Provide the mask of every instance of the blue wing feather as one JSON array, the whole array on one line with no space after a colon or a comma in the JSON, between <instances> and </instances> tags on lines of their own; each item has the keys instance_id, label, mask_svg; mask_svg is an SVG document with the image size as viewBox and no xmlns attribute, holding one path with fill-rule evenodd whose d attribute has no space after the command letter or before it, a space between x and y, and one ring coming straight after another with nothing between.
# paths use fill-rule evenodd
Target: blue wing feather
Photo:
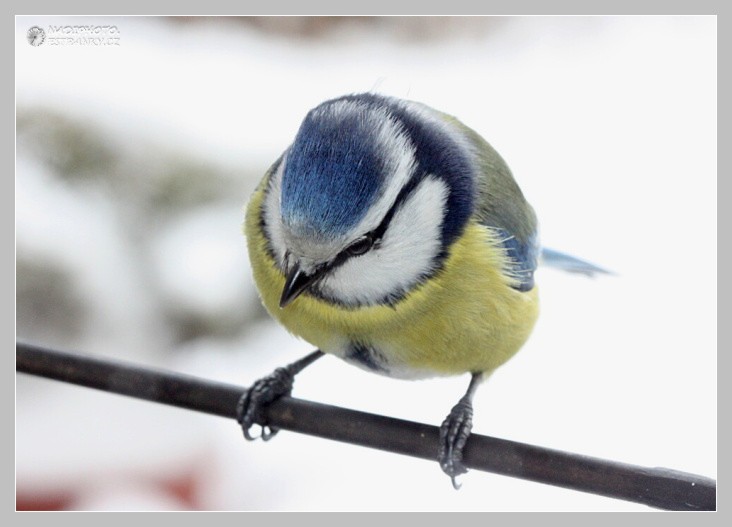
<instances>
[{"instance_id":1,"label":"blue wing feather","mask_svg":"<svg viewBox=\"0 0 732 527\"><path fill-rule=\"evenodd\" d=\"M516 236L512 235L505 229L495 229L501 237L501 243L510 261L510 266L504 271L518 282L513 288L523 292L531 290L534 286L534 272L537 266L540 249L536 235L532 236L525 242L520 241Z\"/></svg>"}]
</instances>

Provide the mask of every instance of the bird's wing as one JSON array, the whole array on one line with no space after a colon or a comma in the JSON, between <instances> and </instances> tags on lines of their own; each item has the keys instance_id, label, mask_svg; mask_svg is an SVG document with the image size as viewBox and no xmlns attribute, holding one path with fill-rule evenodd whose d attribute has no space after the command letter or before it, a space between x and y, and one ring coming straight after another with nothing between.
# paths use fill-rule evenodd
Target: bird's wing
<instances>
[{"instance_id":1,"label":"bird's wing","mask_svg":"<svg viewBox=\"0 0 732 527\"><path fill-rule=\"evenodd\" d=\"M520 291L530 291L534 286L534 275L541 251L538 236L536 215L530 204L526 201L507 164L498 153L482 136L453 116L430 109L449 125L453 127L472 151L476 164L474 217L478 223L490 229L497 237L506 253L506 267L503 272L513 279L513 287Z\"/></svg>"},{"instance_id":2,"label":"bird's wing","mask_svg":"<svg viewBox=\"0 0 732 527\"><path fill-rule=\"evenodd\" d=\"M508 257L509 264L504 272L516 280L514 288L523 291L531 290L534 285L534 272L537 266L540 250L538 237L536 216L532 207L525 199L508 166L498 153L477 133L453 117L451 123L458 127L473 148L477 163L475 217L479 223L491 229L497 234Z\"/></svg>"}]
</instances>

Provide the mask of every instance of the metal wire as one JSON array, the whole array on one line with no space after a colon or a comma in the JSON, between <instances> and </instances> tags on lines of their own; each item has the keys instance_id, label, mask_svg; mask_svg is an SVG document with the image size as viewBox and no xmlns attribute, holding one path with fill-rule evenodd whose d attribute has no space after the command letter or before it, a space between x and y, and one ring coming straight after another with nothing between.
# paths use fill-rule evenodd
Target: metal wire
<instances>
[{"instance_id":1,"label":"metal wire","mask_svg":"<svg viewBox=\"0 0 732 527\"><path fill-rule=\"evenodd\" d=\"M651 468L614 462L476 434L471 434L465 447L463 463L470 468L639 503L666 510L716 510L716 483L713 479L664 468ZM16 371L220 416L235 419L237 402L246 388L179 374L108 360L53 350L30 344L16 343ZM287 397L283 397L268 406L265 418L270 426L301 433L436 461L439 441L438 427Z\"/></svg>"}]
</instances>

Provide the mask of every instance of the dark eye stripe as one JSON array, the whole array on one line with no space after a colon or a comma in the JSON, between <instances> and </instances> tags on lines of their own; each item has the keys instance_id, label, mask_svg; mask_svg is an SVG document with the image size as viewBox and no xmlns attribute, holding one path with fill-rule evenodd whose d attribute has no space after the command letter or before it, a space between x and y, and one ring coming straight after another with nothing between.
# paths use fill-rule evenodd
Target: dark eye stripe
<instances>
[{"instance_id":1,"label":"dark eye stripe","mask_svg":"<svg viewBox=\"0 0 732 527\"><path fill-rule=\"evenodd\" d=\"M371 242L369 249L376 245L380 242L389 226L396 212L403 203L410 197L420 183L424 178L426 174L414 175L401 190L389 211L385 215L381 222L376 228L365 235L364 238L369 238ZM331 263L327 265L329 272L341 265L351 258L366 253L353 254L348 250L354 245L351 245L338 254Z\"/></svg>"},{"instance_id":2,"label":"dark eye stripe","mask_svg":"<svg viewBox=\"0 0 732 527\"><path fill-rule=\"evenodd\" d=\"M418 176L413 176L401 190L392 206L382 220L379 226L370 233L375 241L380 241L383 237L395 214L399 207L410 197L420 183L426 175L422 174Z\"/></svg>"}]
</instances>

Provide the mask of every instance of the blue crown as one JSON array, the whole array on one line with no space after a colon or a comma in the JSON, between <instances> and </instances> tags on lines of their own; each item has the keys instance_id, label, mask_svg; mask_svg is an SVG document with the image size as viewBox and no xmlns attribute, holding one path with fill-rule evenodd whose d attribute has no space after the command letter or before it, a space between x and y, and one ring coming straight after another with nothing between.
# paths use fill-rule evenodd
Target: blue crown
<instances>
[{"instance_id":1,"label":"blue crown","mask_svg":"<svg viewBox=\"0 0 732 527\"><path fill-rule=\"evenodd\" d=\"M309 112L301 126L293 144L288 152L282 180L281 213L284 224L299 233L329 238L344 234L357 225L377 198L385 176L385 153L380 151L375 139L373 120L368 118L369 107L354 105L346 111L333 111L333 101L328 101Z\"/></svg>"}]
</instances>

